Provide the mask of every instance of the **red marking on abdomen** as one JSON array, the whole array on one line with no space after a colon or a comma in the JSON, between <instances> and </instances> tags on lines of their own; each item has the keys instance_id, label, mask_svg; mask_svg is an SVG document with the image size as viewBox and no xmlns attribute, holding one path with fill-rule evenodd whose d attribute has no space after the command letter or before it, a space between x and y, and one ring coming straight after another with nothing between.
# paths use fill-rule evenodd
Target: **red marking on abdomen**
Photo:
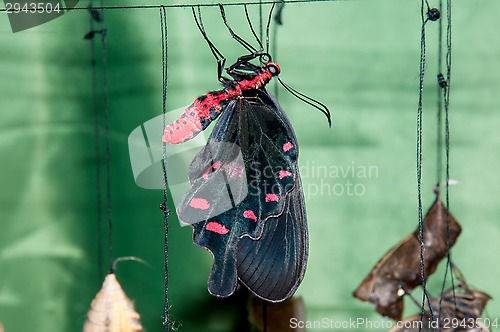
<instances>
[{"instance_id":1,"label":"red marking on abdomen","mask_svg":"<svg viewBox=\"0 0 500 332\"><path fill-rule=\"evenodd\" d=\"M267 194L265 198L265 201L268 202L277 202L279 199L277 195L273 194Z\"/></svg>"},{"instance_id":2,"label":"red marking on abdomen","mask_svg":"<svg viewBox=\"0 0 500 332\"><path fill-rule=\"evenodd\" d=\"M293 144L290 142L288 142L284 144L283 147L283 151L286 152L293 148Z\"/></svg>"},{"instance_id":3,"label":"red marking on abdomen","mask_svg":"<svg viewBox=\"0 0 500 332\"><path fill-rule=\"evenodd\" d=\"M246 218L251 219L256 222L257 222L257 218L252 210L246 210L245 212L244 210L243 216Z\"/></svg>"},{"instance_id":4,"label":"red marking on abdomen","mask_svg":"<svg viewBox=\"0 0 500 332\"><path fill-rule=\"evenodd\" d=\"M212 107L216 112L217 114L222 111L220 105L221 101L225 100L229 98L233 97L227 90L223 89L224 90L220 90L207 93L204 97L201 97L195 100L193 104L198 112L198 117L204 117L206 120L211 121L213 120L210 113ZM202 101L198 100L202 99Z\"/></svg>"},{"instance_id":5,"label":"red marking on abdomen","mask_svg":"<svg viewBox=\"0 0 500 332\"><path fill-rule=\"evenodd\" d=\"M192 198L192 199L189 204L192 207L197 209L206 210L210 207L210 205L207 200L206 200L202 198Z\"/></svg>"},{"instance_id":6,"label":"red marking on abdomen","mask_svg":"<svg viewBox=\"0 0 500 332\"><path fill-rule=\"evenodd\" d=\"M258 89L266 85L270 80L273 76L272 74L269 70L265 70L259 74L252 79L250 80L243 80L239 82L238 83L242 90Z\"/></svg>"},{"instance_id":7,"label":"red marking on abdomen","mask_svg":"<svg viewBox=\"0 0 500 332\"><path fill-rule=\"evenodd\" d=\"M196 108L194 104L188 106L182 115L174 122L166 127L162 139L163 142L167 142L171 144L175 144L184 142L191 139L199 133L202 129L202 125L200 119L199 112Z\"/></svg>"},{"instance_id":8,"label":"red marking on abdomen","mask_svg":"<svg viewBox=\"0 0 500 332\"><path fill-rule=\"evenodd\" d=\"M285 170L280 170L279 174L279 178L282 179L285 177L287 177L293 175L289 172Z\"/></svg>"},{"instance_id":9,"label":"red marking on abdomen","mask_svg":"<svg viewBox=\"0 0 500 332\"><path fill-rule=\"evenodd\" d=\"M180 118L166 127L162 139L163 142L167 142L173 144L181 143L191 139L210 124L223 110L220 105L221 101L236 97L242 95L243 91L253 89L259 89L266 85L274 75L266 65L262 71L250 80L246 80L236 81L233 87L207 93L206 95L198 98L188 107ZM277 68L277 64L272 64Z\"/></svg>"},{"instance_id":10,"label":"red marking on abdomen","mask_svg":"<svg viewBox=\"0 0 500 332\"><path fill-rule=\"evenodd\" d=\"M210 222L206 225L206 229L213 232L223 235L228 233L229 231L225 226L216 222Z\"/></svg>"}]
</instances>

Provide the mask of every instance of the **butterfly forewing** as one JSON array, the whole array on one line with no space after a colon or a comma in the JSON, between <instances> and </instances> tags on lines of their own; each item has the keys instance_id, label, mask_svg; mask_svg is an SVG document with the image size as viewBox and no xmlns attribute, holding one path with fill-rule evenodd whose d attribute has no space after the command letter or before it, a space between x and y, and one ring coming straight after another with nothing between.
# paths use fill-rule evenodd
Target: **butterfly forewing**
<instances>
[{"instance_id":1,"label":"butterfly forewing","mask_svg":"<svg viewBox=\"0 0 500 332\"><path fill-rule=\"evenodd\" d=\"M216 124L207 144L194 159L190 166L189 175L191 187L178 206L178 217L185 223L191 224L194 229L193 242L213 252L214 264L209 281L209 291L216 296L229 296L235 291L239 274L245 275L242 280L255 293L265 299L270 295L273 301L282 300L293 293L302 277L307 246L307 233L302 193L297 165L297 142L289 121L276 100L263 89L245 91L244 96L231 100ZM257 239L261 239L265 224L272 221L277 224L264 231L265 242L271 241L269 249ZM244 258L249 252L253 252L250 264ZM236 258L238 254L238 266L248 266L237 271ZM256 271L251 279L247 276L250 270ZM239 248L240 239L245 236L245 243ZM293 244L286 249L284 243L298 241ZM264 262L273 261L276 266L267 266ZM254 279L266 286L255 284Z\"/></svg>"}]
</instances>

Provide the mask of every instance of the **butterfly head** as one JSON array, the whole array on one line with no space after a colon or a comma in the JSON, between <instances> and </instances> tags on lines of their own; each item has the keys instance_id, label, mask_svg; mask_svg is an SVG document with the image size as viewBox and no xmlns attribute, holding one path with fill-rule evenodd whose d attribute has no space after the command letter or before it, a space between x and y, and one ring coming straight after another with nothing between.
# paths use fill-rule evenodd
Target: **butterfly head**
<instances>
[{"instance_id":1,"label":"butterfly head","mask_svg":"<svg viewBox=\"0 0 500 332\"><path fill-rule=\"evenodd\" d=\"M273 76L278 76L280 73L280 68L278 64L274 62L268 62L265 67L272 75Z\"/></svg>"}]
</instances>

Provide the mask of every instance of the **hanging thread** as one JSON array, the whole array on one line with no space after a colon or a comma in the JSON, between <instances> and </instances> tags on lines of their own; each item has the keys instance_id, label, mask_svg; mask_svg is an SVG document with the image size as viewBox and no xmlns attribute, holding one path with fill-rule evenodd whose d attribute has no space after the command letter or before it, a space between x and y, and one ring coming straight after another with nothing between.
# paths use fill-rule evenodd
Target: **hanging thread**
<instances>
[{"instance_id":1,"label":"hanging thread","mask_svg":"<svg viewBox=\"0 0 500 332\"><path fill-rule=\"evenodd\" d=\"M438 82L437 87L437 117L436 121L437 125L436 136L437 141L436 144L436 192L438 193L440 189L440 185L442 180L442 152L443 148L442 131L442 118L443 98L442 100L441 95L443 88L444 78L441 72L442 68L442 56L443 52L442 33L442 18L438 23L438 73L437 78ZM439 0L439 11L442 12L442 0Z\"/></svg>"},{"instance_id":2,"label":"hanging thread","mask_svg":"<svg viewBox=\"0 0 500 332\"><path fill-rule=\"evenodd\" d=\"M285 0L282 0L277 3L276 15L275 13L274 17L274 21L275 23L273 27L272 39L271 46L271 52L273 56L275 61L278 62L278 50L277 43L279 26L283 25L282 15L285 4ZM278 82L274 81L274 95L277 100L278 100L279 88Z\"/></svg>"},{"instance_id":3,"label":"hanging thread","mask_svg":"<svg viewBox=\"0 0 500 332\"><path fill-rule=\"evenodd\" d=\"M263 26L263 1L259 0L259 39L262 43L263 39L263 33L264 35ZM263 332L267 332L267 304L264 300L263 305ZM268 36L266 36L267 40ZM277 60L275 57L275 61ZM249 22L251 23L250 19Z\"/></svg>"},{"instance_id":4,"label":"hanging thread","mask_svg":"<svg viewBox=\"0 0 500 332\"><path fill-rule=\"evenodd\" d=\"M101 151L100 144L100 140L99 105L97 93L97 80L96 47L94 39L96 34L101 34L101 62L102 84L103 95L104 121L105 150L106 158L106 187L107 209L108 245L109 270L112 271L113 249L111 194L111 183L109 118L109 102L107 76L106 32L104 21L103 4L103 0L100 0L100 12L95 8L91 0L89 4L88 10L90 18L90 31L83 37L91 42L92 89L93 101L94 123L95 147L96 169L96 193L98 252L98 271L99 279L102 280L103 276L103 251L102 220L102 204L101 183L102 177L100 167L100 155ZM95 30L95 22L100 22L100 30Z\"/></svg>"},{"instance_id":5,"label":"hanging thread","mask_svg":"<svg viewBox=\"0 0 500 332\"><path fill-rule=\"evenodd\" d=\"M260 1L255 1L232 3L213 3L191 4L175 4L153 5L139 5L117 6L106 6L102 5L99 7L93 7L98 10L105 9L103 10L122 9L152 9L171 8L188 8L200 6L201 7L219 7L220 5L227 6L233 6L256 5L267 5L276 3L276 1L266 1L258 0ZM330 2L334 2L345 1L347 0L287 0L286 3L289 4L311 3ZM77 10L87 10L87 7L74 7L70 8L61 6L60 10L68 11ZM8 10L5 8L0 8L0 12L5 12Z\"/></svg>"},{"instance_id":6,"label":"hanging thread","mask_svg":"<svg viewBox=\"0 0 500 332\"><path fill-rule=\"evenodd\" d=\"M96 169L96 196L97 236L97 251L98 273L98 280L100 284L104 278L103 271L103 248L102 225L102 205L101 182L101 172L100 165L101 161L100 154L100 139L99 116L99 112L97 92L97 76L96 53L95 38L90 38L90 58L92 70L92 99L94 122L95 153ZM95 23L93 23L99 19L92 15L93 7L93 0L89 0L89 27L92 36L95 30Z\"/></svg>"},{"instance_id":7,"label":"hanging thread","mask_svg":"<svg viewBox=\"0 0 500 332\"><path fill-rule=\"evenodd\" d=\"M451 83L452 47L452 42L451 9L451 0L447 0L447 46L446 65L447 69L446 86L444 90L444 98L445 120L445 145L446 151L445 155L446 175L445 173L446 181L446 205L449 211L449 193L450 171L450 137L449 114L450 93ZM451 257L450 250L448 250L448 260L451 269ZM447 217L447 222L449 227L449 222L450 216L448 212ZM448 236L448 249L450 245Z\"/></svg>"},{"instance_id":8,"label":"hanging thread","mask_svg":"<svg viewBox=\"0 0 500 332\"><path fill-rule=\"evenodd\" d=\"M108 90L107 67L106 33L103 4L105 0L101 0L100 14L101 24L101 29L100 33L101 37L102 71L103 90L104 108L105 151L106 161L106 185L107 207L108 240L108 257L110 264L110 270L112 270L113 254L113 234L112 213L111 190L111 161L110 140L109 117L109 99Z\"/></svg>"},{"instance_id":9,"label":"hanging thread","mask_svg":"<svg viewBox=\"0 0 500 332\"><path fill-rule=\"evenodd\" d=\"M164 308L164 319L163 324L165 332L176 329L173 322L171 321L169 312L170 308L169 299L169 275L168 262L169 258L168 235L169 230L168 219L170 211L168 208L168 192L167 173L166 150L166 143L163 143L163 157L162 161L163 181L164 188L163 191L163 201L160 206L163 212L164 220L164 285L165 289ZM166 7L161 5L160 12L160 16L162 56L162 96L163 132L166 127L166 109L168 78L168 39L167 16Z\"/></svg>"},{"instance_id":10,"label":"hanging thread","mask_svg":"<svg viewBox=\"0 0 500 332\"><path fill-rule=\"evenodd\" d=\"M259 0L259 37L262 42L263 39L263 1L261 0Z\"/></svg>"},{"instance_id":11,"label":"hanging thread","mask_svg":"<svg viewBox=\"0 0 500 332\"><path fill-rule=\"evenodd\" d=\"M425 308L426 300L429 304L430 318L434 321L434 316L432 308L430 305L430 297L427 291L427 287L424 258L424 248L425 250L422 199L421 187L422 179L422 130L423 100L423 91L425 74L426 60L426 37L425 32L426 24L430 18L427 13L430 13L430 7L427 1L422 0L420 9L421 13L421 39L420 50L419 73L419 91L417 117L417 131L416 154L417 191L418 197L418 219L419 231L420 253L420 271L421 275L423 292L421 310L421 321L425 314ZM421 331L422 327L421 325L418 331Z\"/></svg>"},{"instance_id":12,"label":"hanging thread","mask_svg":"<svg viewBox=\"0 0 500 332\"><path fill-rule=\"evenodd\" d=\"M449 110L451 79L452 42L451 7L451 0L447 0L447 4L446 8L447 12L446 42L447 46L446 59L446 80L440 72L440 76L438 78L438 86L443 89L443 94L445 117L445 198L447 209L447 261L445 273L441 291L441 296L444 292L448 270L450 271L451 281L451 285L453 296L454 308L457 309L457 303L455 291L454 271L450 247L451 247L450 222L450 207L449 192L450 172L449 168L450 160L450 139L449 116ZM442 297L439 303L439 311L441 314L442 308ZM440 39L443 31L440 28ZM442 0L440 0L440 4L442 7Z\"/></svg>"},{"instance_id":13,"label":"hanging thread","mask_svg":"<svg viewBox=\"0 0 500 332\"><path fill-rule=\"evenodd\" d=\"M445 121L445 142L446 182L445 186L446 194L446 201L447 251L447 263L441 290L441 295L439 305L438 320L442 309L442 299L448 274L448 270L450 270L451 279L454 302L456 307L455 289L453 273L453 266L451 258L451 241L449 203L449 102L449 94L451 71L451 0L447 0L447 48L446 61L447 73L446 80L441 72L442 66L442 55L443 51L442 40L442 23L440 19L438 30L439 35L438 42L438 74L437 78L438 82L437 119L437 141L436 164L436 194L439 193L440 184L442 176L442 117L443 101L444 99ZM441 17L442 7L442 0L439 3L439 8L430 8L429 4L427 0L422 0L421 5L421 18L422 22L421 37L420 79L417 124L417 169L418 203L419 233L419 238L421 249L420 256L421 274L423 290L423 294L421 310L421 320L425 314L425 304L427 300L431 321L435 320L432 306L430 304L430 299L426 289L426 285L424 259L424 247L421 191L422 169L422 105L426 58L426 47L425 26L428 21L438 21ZM443 97L441 97L441 89L443 92Z\"/></svg>"}]
</instances>

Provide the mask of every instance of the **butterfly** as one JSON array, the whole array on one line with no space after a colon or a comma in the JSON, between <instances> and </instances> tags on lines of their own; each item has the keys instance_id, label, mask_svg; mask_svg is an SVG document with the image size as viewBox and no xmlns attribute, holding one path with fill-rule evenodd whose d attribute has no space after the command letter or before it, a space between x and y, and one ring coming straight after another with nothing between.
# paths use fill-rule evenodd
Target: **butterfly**
<instances>
[{"instance_id":1,"label":"butterfly","mask_svg":"<svg viewBox=\"0 0 500 332\"><path fill-rule=\"evenodd\" d=\"M239 284L244 284L255 296L270 302L282 302L293 295L304 277L308 254L308 237L306 212L298 165L298 143L291 124L279 103L265 88L269 81L280 74L280 68L268 52L264 52L261 43L252 27L246 7L245 11L250 27L262 50L255 49L233 32L226 20L224 9L220 4L221 14L225 24L234 39L250 51L225 70L230 78L223 75L225 59L209 40L201 22L201 13L198 6L198 18L193 8L196 24L217 60L219 77L224 89L210 92L196 99L177 120L165 128L162 141L173 144L181 143L191 139L218 118L206 144L190 163L188 174L190 187L176 208L180 221L193 226L193 243L212 252L214 262L208 281L208 292L219 297L227 297L234 293ZM278 79L287 90L300 99L321 110L327 117L330 124L330 112L326 106L294 90Z\"/></svg>"}]
</instances>

